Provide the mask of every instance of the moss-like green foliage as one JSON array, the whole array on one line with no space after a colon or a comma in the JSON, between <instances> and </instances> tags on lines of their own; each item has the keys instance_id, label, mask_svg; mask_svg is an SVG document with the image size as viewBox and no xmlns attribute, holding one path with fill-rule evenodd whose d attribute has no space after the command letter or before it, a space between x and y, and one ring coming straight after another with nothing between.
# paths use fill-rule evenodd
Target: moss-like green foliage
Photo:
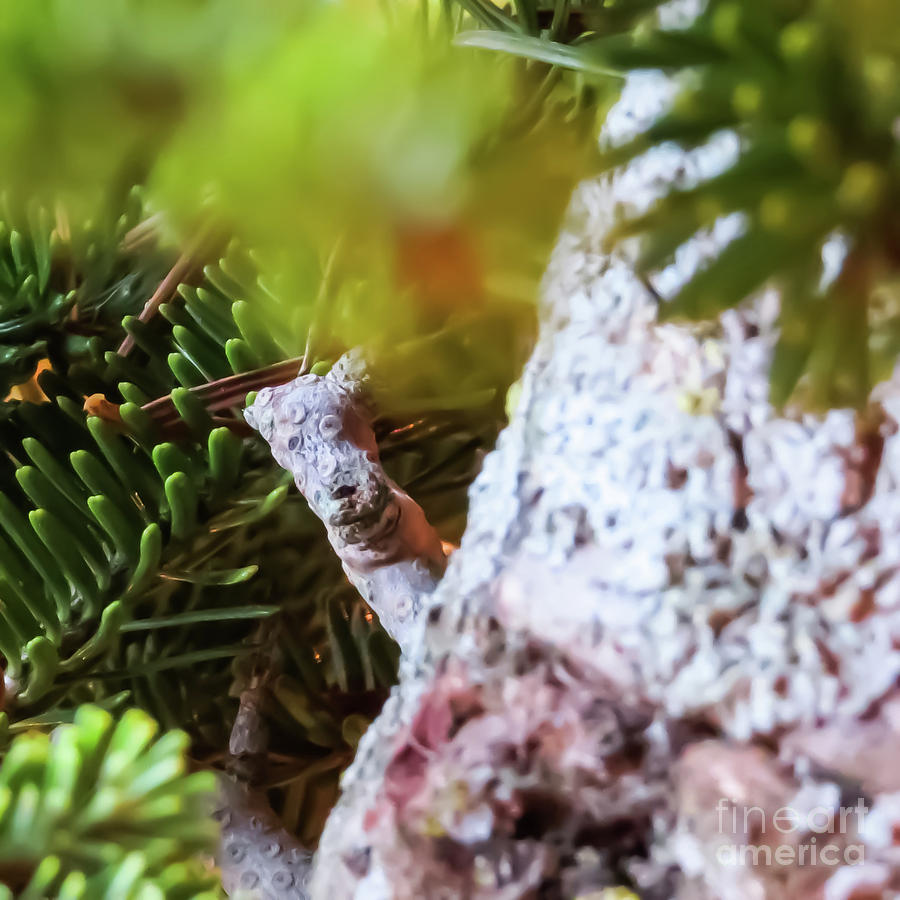
<instances>
[{"instance_id":1,"label":"moss-like green foliage","mask_svg":"<svg viewBox=\"0 0 900 900\"><path fill-rule=\"evenodd\" d=\"M216 827L209 815L214 801L215 777L210 773L188 774L187 735L176 730L157 737L157 723L138 710L129 710L116 723L107 711L86 704L79 709L71 724L60 725L49 735L34 730L15 739L0 766L0 897L36 900L46 897L122 900L130 898L209 899L220 897L215 874L201 864L200 854L213 854Z\"/></svg>"}]
</instances>

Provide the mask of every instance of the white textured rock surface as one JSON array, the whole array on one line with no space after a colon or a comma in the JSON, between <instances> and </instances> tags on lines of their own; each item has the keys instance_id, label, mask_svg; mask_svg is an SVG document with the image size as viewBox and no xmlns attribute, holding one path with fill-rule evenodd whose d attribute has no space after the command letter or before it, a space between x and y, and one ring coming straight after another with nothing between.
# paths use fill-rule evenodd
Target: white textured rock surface
<instances>
[{"instance_id":1,"label":"white textured rock surface","mask_svg":"<svg viewBox=\"0 0 900 900\"><path fill-rule=\"evenodd\" d=\"M271 809L265 796L251 790L223 775L220 781L222 808L216 811L215 818L220 823L221 835L217 863L222 873L223 887L229 897L259 900L309 900L308 887L312 854L300 845L296 837L286 831L278 816Z\"/></svg>"},{"instance_id":2,"label":"white textured rock surface","mask_svg":"<svg viewBox=\"0 0 900 900\"><path fill-rule=\"evenodd\" d=\"M387 476L381 465L365 394L365 365L359 354L349 353L341 357L326 375L305 374L284 385L259 389L254 403L245 410L245 419L267 441L277 462L294 476L295 484L326 528L326 532L348 578L377 613L383 626L402 647L426 596L433 591L447 563L439 539L418 505Z\"/></svg>"},{"instance_id":3,"label":"white textured rock surface","mask_svg":"<svg viewBox=\"0 0 900 900\"><path fill-rule=\"evenodd\" d=\"M900 873L894 840L900 805L890 771L900 745L894 694L900 671L900 377L875 391L885 416L875 437L860 444L851 411L778 417L767 402L767 373L779 300L771 293L703 328L656 324L657 297L633 272L627 248L607 256L598 248L619 209L643 208L673 179L686 183L721 166L735 150L735 137L725 134L694 154L661 147L614 179L583 186L548 275L541 337L523 378L519 407L471 491L469 527L402 664L401 683L364 739L321 843L312 886L316 898L563 897L630 878L647 897L848 899L865 885L871 898ZM801 810L855 801L860 795L875 806L862 827L839 840L865 842L866 866L727 867L710 850L718 799ZM655 112L672 91L661 75L632 78L607 123L608 138L618 140ZM731 218L687 248L652 283L666 296L742 224ZM865 727L886 748L880 758L866 742L843 741Z\"/></svg>"}]
</instances>

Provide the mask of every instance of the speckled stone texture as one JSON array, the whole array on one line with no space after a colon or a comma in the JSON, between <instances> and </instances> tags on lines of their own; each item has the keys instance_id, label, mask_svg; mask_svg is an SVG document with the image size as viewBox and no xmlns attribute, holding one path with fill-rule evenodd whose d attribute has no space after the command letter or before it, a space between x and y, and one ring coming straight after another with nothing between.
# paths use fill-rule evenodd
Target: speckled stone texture
<instances>
[{"instance_id":1,"label":"speckled stone texture","mask_svg":"<svg viewBox=\"0 0 900 900\"><path fill-rule=\"evenodd\" d=\"M242 900L309 900L308 885L313 854L300 845L296 838L285 830L279 818L272 810L264 794L253 790L227 776L222 776L220 783L221 808L214 813L220 825L221 835L217 863L222 873L222 880L227 896Z\"/></svg>"},{"instance_id":2,"label":"speckled stone texture","mask_svg":"<svg viewBox=\"0 0 900 900\"><path fill-rule=\"evenodd\" d=\"M447 563L438 535L427 521L421 508L387 476L381 465L366 398L365 362L358 353L352 352L341 357L326 375L303 374L287 384L260 389L253 404L245 410L245 419L267 441L277 462L293 474L296 485L326 528L328 539L342 563L346 575L377 614L385 628L403 648L425 597L433 591Z\"/></svg>"},{"instance_id":3,"label":"speckled stone texture","mask_svg":"<svg viewBox=\"0 0 900 900\"><path fill-rule=\"evenodd\" d=\"M468 530L404 654L400 684L365 737L317 853L311 893L322 900L405 898L571 898L626 882L648 898L857 900L900 896L900 777L896 763L900 745L900 377L875 389L869 430L861 431L852 412L840 409L818 419L798 412L777 415L766 400L779 297L770 291L707 326L657 325L657 305L742 226L738 217L724 220L646 284L633 274L631 246L604 254L602 237L620 211L644 209L664 186L720 169L735 151L736 137L726 134L691 154L663 146L612 179L583 185L547 277L541 337L524 374L518 408L472 489ZM666 104L673 87L659 75L632 77L606 124L606 140L621 140ZM719 848L743 844L785 850L779 862L737 863ZM838 848L826 859L787 861L791 850L818 843ZM780 810L794 823L783 831L771 827ZM757 806L765 828L742 815ZM866 813L840 817L861 801Z\"/></svg>"}]
</instances>

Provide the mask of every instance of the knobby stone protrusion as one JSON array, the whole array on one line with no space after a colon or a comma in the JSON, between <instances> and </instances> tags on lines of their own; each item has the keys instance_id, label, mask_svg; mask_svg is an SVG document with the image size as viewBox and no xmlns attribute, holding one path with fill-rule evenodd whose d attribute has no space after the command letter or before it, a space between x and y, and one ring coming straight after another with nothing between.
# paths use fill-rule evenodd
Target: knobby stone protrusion
<instances>
[{"instance_id":1,"label":"knobby stone protrusion","mask_svg":"<svg viewBox=\"0 0 900 900\"><path fill-rule=\"evenodd\" d=\"M229 773L220 777L219 806L214 815L221 829L217 860L226 894L230 897L258 900L309 900L308 884L312 865L312 853L300 843L296 836L286 830L281 820L271 807L265 792L259 785L264 775L267 761L269 733L261 708L265 692L265 679L255 679L241 692L239 709L234 722L229 743Z\"/></svg>"},{"instance_id":2,"label":"knobby stone protrusion","mask_svg":"<svg viewBox=\"0 0 900 900\"><path fill-rule=\"evenodd\" d=\"M263 792L223 774L220 780L221 808L214 814L221 827L220 848L217 861L221 870L223 886L229 897L251 897L257 900L309 900L308 886L312 862L312 853L301 845L297 838L285 829L279 817L272 809Z\"/></svg>"},{"instance_id":3,"label":"knobby stone protrusion","mask_svg":"<svg viewBox=\"0 0 900 900\"><path fill-rule=\"evenodd\" d=\"M246 421L269 443L275 460L293 474L296 485L326 527L328 537L349 579L377 613L383 626L402 647L427 595L433 591L447 563L437 534L427 521L422 509L385 473L379 459L370 408L366 398L364 364L356 354L347 354L325 375L305 374L282 386L260 389L254 403L245 410Z\"/></svg>"}]
</instances>

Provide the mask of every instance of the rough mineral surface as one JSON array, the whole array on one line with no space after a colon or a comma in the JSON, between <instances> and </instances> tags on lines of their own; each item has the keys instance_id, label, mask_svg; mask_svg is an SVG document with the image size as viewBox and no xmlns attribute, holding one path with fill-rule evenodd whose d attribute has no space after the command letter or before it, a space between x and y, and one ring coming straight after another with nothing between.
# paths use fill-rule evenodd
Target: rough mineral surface
<instances>
[{"instance_id":1,"label":"rough mineral surface","mask_svg":"<svg viewBox=\"0 0 900 900\"><path fill-rule=\"evenodd\" d=\"M345 573L367 602L376 610L384 627L402 647L424 600L434 589L446 563L440 540L419 506L387 476L381 465L365 397L364 363L356 353L344 355L326 375L305 374L282 386L261 388L254 403L245 410L246 419L270 445L275 460L293 474L296 485L325 526L330 543L341 560Z\"/></svg>"},{"instance_id":2,"label":"rough mineral surface","mask_svg":"<svg viewBox=\"0 0 900 900\"><path fill-rule=\"evenodd\" d=\"M309 900L308 887L312 854L300 845L296 838L286 831L263 794L252 790L226 776L220 779L221 808L214 814L221 827L221 839L217 860L222 876L223 887L229 897L259 900Z\"/></svg>"},{"instance_id":3,"label":"rough mineral surface","mask_svg":"<svg viewBox=\"0 0 900 900\"><path fill-rule=\"evenodd\" d=\"M703 327L656 323L658 306L714 248L738 233L740 220L725 220L646 285L633 274L629 247L603 253L602 236L623 208L644 209L663 186L721 168L737 145L726 134L692 154L663 146L610 180L583 186L547 278L542 335L524 375L518 409L472 489L468 530L405 655L400 685L363 741L320 846L312 886L316 898L572 898L626 883L646 897L843 900L900 896L900 776L895 762L900 746L900 378L875 390L870 428L861 431L852 412L778 415L767 403L768 372L779 299L771 292ZM620 140L667 102L672 87L658 75L633 77L607 123L607 140Z\"/></svg>"}]
</instances>

